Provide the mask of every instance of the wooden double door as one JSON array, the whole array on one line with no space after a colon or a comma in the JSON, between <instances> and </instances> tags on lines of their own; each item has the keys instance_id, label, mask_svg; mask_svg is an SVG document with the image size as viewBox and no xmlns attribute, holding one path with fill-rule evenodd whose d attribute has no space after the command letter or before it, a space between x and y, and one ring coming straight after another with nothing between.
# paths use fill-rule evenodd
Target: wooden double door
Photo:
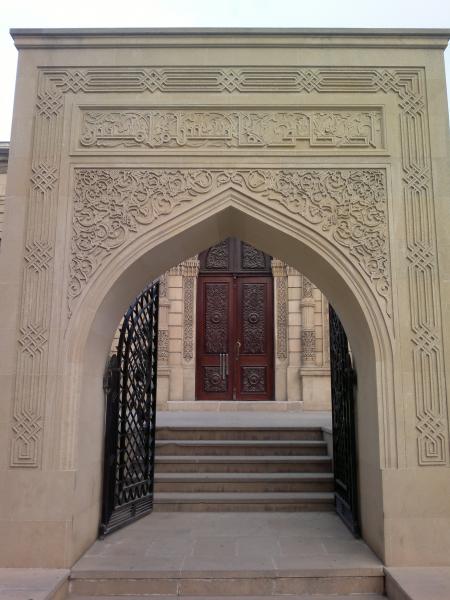
<instances>
[{"instance_id":1,"label":"wooden double door","mask_svg":"<svg viewBox=\"0 0 450 600\"><path fill-rule=\"evenodd\" d=\"M272 400L274 392L273 351L273 279L271 275L250 276L242 273L217 275L200 275L198 282L197 321L197 365L196 384L197 400Z\"/></svg>"},{"instance_id":2,"label":"wooden double door","mask_svg":"<svg viewBox=\"0 0 450 600\"><path fill-rule=\"evenodd\" d=\"M198 281L197 308L197 345L196 394L198 400L272 400L274 396L273 349L273 282L270 256L235 238L230 238L200 254L200 273Z\"/></svg>"}]
</instances>

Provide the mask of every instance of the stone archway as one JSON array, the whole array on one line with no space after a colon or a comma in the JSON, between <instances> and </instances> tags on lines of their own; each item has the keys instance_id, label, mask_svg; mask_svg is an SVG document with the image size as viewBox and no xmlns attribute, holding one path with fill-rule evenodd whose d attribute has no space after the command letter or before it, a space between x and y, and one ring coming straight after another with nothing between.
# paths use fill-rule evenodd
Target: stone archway
<instances>
[{"instance_id":1,"label":"stone archway","mask_svg":"<svg viewBox=\"0 0 450 600\"><path fill-rule=\"evenodd\" d=\"M381 363L392 378L392 351L390 345L375 347L375 340L387 340L385 316L377 301L373 302L376 295L343 255L342 273L337 273L334 265L338 259L336 248L324 240L314 248L306 246L312 233L301 224L291 223L290 232L286 232L287 220L268 204L264 208L264 219L255 217L257 206L260 214L265 201L243 194L239 191L229 187L218 194L201 199L190 211L196 212L196 221L185 226L186 210L181 210L177 216L170 219L171 230L177 232L174 239L166 229L165 240L154 245L155 233L162 225L155 223L153 231L137 237L119 253L92 285L88 287L73 316L67 332L67 342L73 338L74 345L66 359L71 366L72 376L80 380L74 390L82 388L81 395L72 395L72 402L79 404L70 407L70 411L80 415L81 427L74 438L74 431L66 431L62 440L73 440L72 448L65 448L65 452L80 464L86 462L73 454L83 447L82 439L86 436L95 444L95 455L101 460L102 435L102 410L94 420L92 406L102 407L103 392L100 384L106 355L120 314L133 296L130 292L141 288L149 275L156 276L158 272L167 270L171 260L179 261L178 254L172 259L175 247L182 248L186 256L190 256L202 248L230 235L258 241L260 247L268 251L282 252L284 259L310 276L315 275L317 281L343 313L362 378L359 394L368 399L362 414L364 418L359 425L362 439L372 441L360 454L362 478L361 489L368 489L365 477L374 468L378 468L381 448L389 444L384 432L374 427L374 423L383 423L386 419L384 415L380 418L377 413L392 402L392 398L384 398L380 406L376 391L382 389L375 382L386 376L376 372L375 364ZM378 551L382 553L382 539L377 536L379 529L371 530L370 521L377 509L372 489L370 497L362 493L362 516L365 537ZM99 484L98 475L101 462L80 468L83 477ZM369 324L366 317L370 309L360 304L367 301L367 297L371 297L375 320ZM90 306L98 305L92 324L87 319L86 303ZM93 523L98 515L98 507L95 503L90 506ZM74 392L67 388L61 393L68 398ZM124 270L119 276L117 267L119 262ZM360 277L359 287L351 282ZM366 300L360 292L366 290ZM376 494L381 500L381 489ZM389 449L396 454L396 448Z\"/></svg>"},{"instance_id":2,"label":"stone archway","mask_svg":"<svg viewBox=\"0 0 450 600\"><path fill-rule=\"evenodd\" d=\"M450 522L450 514L432 493L437 488L449 492L449 430L445 374L449 369L443 341L448 330L448 308L440 300L448 285L448 249L442 241L449 209L441 202L449 188L444 176L447 158L439 120L445 117L445 92L439 53L447 41L442 35L411 34L407 46L395 36L345 36L331 41L326 34L274 33L264 40L239 33L232 39L220 32L210 38L148 32L145 44L132 33L116 38L118 67L106 67L109 40L97 35L16 32L21 56L7 193L9 201L1 259L3 369L1 379L5 397L1 436L4 476L8 492L2 524L6 548L0 558L6 566L70 566L97 534L103 409L101 377L111 338L125 307L150 279L227 236L237 236L299 269L319 285L340 314L354 351L359 375L358 419L363 537L388 564L442 564L449 551L450 540L434 533ZM392 51L379 68L376 47L387 43ZM21 497L26 487L34 493L31 508ZM207 67L198 50L211 43ZM46 546L31 542L46 531ZM427 72L434 92L427 94Z\"/></svg>"}]
</instances>

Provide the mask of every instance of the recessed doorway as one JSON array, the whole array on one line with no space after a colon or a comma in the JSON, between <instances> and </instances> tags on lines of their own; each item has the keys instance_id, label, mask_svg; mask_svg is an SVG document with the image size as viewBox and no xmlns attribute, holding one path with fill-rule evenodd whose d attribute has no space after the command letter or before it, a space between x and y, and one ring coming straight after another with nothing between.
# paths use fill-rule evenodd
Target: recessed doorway
<instances>
[{"instance_id":1,"label":"recessed doorway","mask_svg":"<svg viewBox=\"0 0 450 600\"><path fill-rule=\"evenodd\" d=\"M198 400L270 400L274 399L273 302L273 279L271 269L271 257L247 243L235 238L228 238L200 254L200 267L197 300L197 339L196 396Z\"/></svg>"}]
</instances>

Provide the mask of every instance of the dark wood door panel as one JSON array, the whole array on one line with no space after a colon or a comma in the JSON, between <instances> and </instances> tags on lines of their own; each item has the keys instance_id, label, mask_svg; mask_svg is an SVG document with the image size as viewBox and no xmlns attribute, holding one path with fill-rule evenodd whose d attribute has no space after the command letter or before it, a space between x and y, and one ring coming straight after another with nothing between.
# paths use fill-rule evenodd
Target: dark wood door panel
<instances>
[{"instance_id":1,"label":"dark wood door panel","mask_svg":"<svg viewBox=\"0 0 450 600\"><path fill-rule=\"evenodd\" d=\"M268 400L273 398L273 281L271 277L239 277L236 286L237 305L236 310L237 318L237 345L239 353L235 361L238 367L235 374L236 380L236 395L238 399Z\"/></svg>"},{"instance_id":2,"label":"dark wood door panel","mask_svg":"<svg viewBox=\"0 0 450 600\"><path fill-rule=\"evenodd\" d=\"M229 367L230 359L229 355L233 337L233 312L234 300L232 276L198 277L197 326L197 354L196 393L198 399L222 400L231 398L232 393L232 380Z\"/></svg>"},{"instance_id":3,"label":"dark wood door panel","mask_svg":"<svg viewBox=\"0 0 450 600\"><path fill-rule=\"evenodd\" d=\"M196 396L198 400L273 400L274 390L273 357L273 280L271 276L244 276L237 274L222 275L202 275L198 278Z\"/></svg>"}]
</instances>

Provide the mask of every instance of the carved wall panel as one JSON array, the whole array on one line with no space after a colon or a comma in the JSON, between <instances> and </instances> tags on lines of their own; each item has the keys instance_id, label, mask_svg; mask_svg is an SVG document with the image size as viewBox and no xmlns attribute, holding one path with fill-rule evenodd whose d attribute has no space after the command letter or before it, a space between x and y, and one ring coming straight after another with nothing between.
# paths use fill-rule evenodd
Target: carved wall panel
<instances>
[{"instance_id":1,"label":"carved wall panel","mask_svg":"<svg viewBox=\"0 0 450 600\"><path fill-rule=\"evenodd\" d=\"M159 110L82 109L78 145L80 149L102 148L113 149L174 150L185 149L192 150L204 148L215 149L257 149L292 150L327 149L342 150L355 148L359 149L378 150L384 148L384 127L382 110L378 108L371 109L345 108L304 109L300 111L262 110L183 110Z\"/></svg>"},{"instance_id":2,"label":"carved wall panel","mask_svg":"<svg viewBox=\"0 0 450 600\"><path fill-rule=\"evenodd\" d=\"M418 459L420 465L448 465L449 438L444 375L435 222L424 69L418 68L277 67L154 67L47 69L40 72L37 94L26 240L24 250L24 270L19 325L18 351L11 433L11 467L39 467L47 387L49 324L53 285L53 260L64 100L64 94L151 93L260 93L306 94L310 92L332 94L335 103L338 94L384 93L393 95L398 100L402 154L403 192L411 314L410 335L416 416ZM333 171L316 170L312 178L312 187L319 192L319 206L311 210L312 195L298 171L280 170L211 172L182 170L167 172L125 170L79 169L76 174L70 297L71 303L77 297L100 264L142 227L182 203L221 187L225 181L284 206L299 219L310 223L340 246L368 278L389 309L389 274L384 173L380 169L333 170L337 180L337 197L345 187L350 211L343 219L327 186ZM106 196L99 193L104 184L135 211L129 222L117 204L115 216ZM40 243L47 249L48 257L41 266L31 257ZM103 246L89 236L98 235L100 214L107 228ZM393 455L386 436L385 454L389 463ZM87 201L86 189L92 186L92 207ZM132 190L142 186L151 193L135 194ZM357 223L364 230L359 238ZM162 199L157 203L151 202L150 197Z\"/></svg>"},{"instance_id":3,"label":"carved wall panel","mask_svg":"<svg viewBox=\"0 0 450 600\"><path fill-rule=\"evenodd\" d=\"M302 362L306 365L306 364L315 363L316 355L316 334L314 330L303 329L301 333Z\"/></svg>"}]
</instances>

